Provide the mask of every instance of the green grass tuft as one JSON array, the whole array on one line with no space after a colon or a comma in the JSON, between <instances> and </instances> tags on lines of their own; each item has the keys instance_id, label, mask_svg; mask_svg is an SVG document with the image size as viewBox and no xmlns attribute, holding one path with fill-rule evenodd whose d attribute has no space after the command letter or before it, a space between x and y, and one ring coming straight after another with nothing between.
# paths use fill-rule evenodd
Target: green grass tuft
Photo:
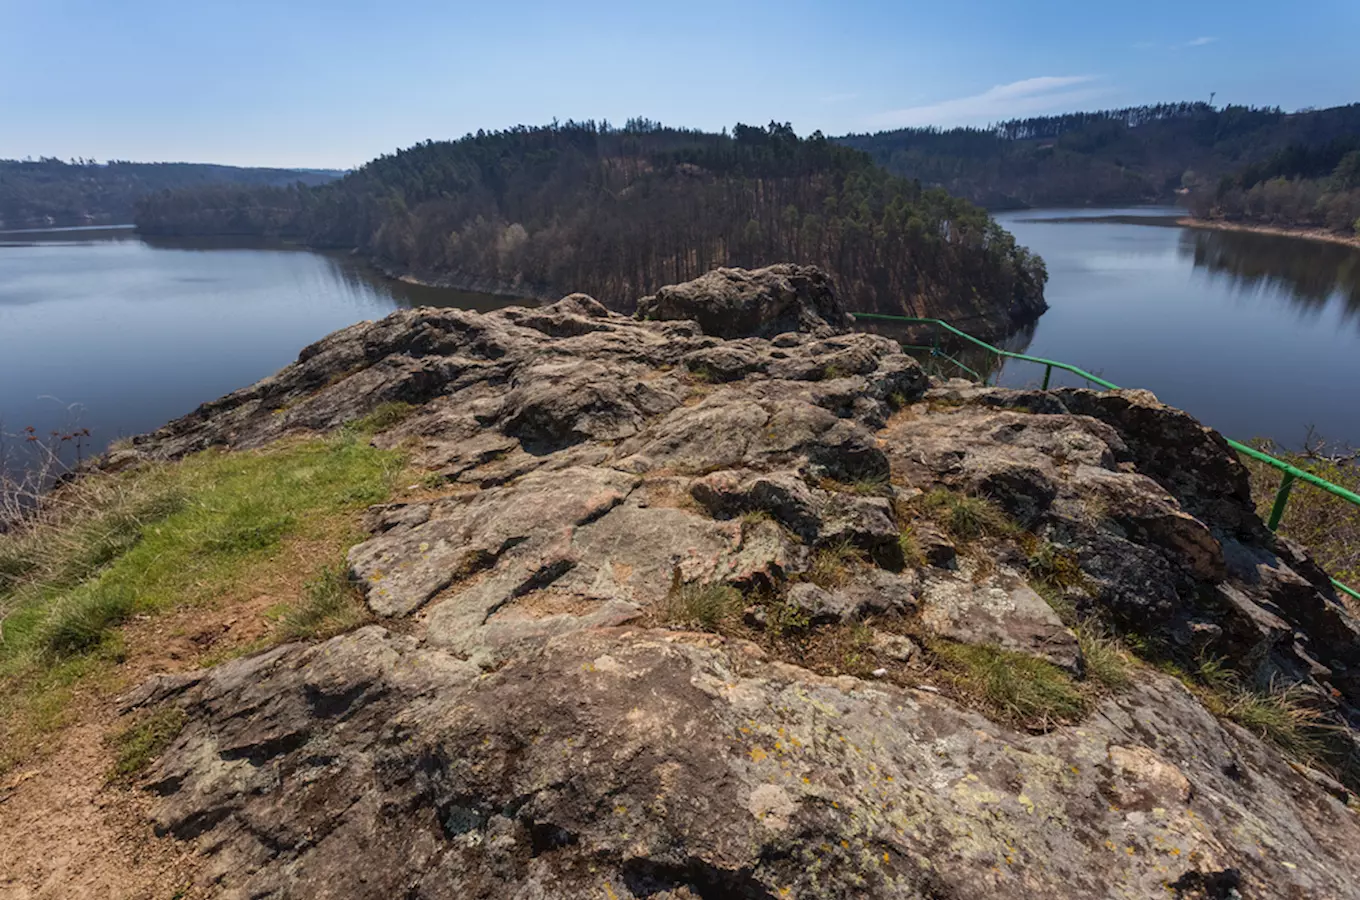
<instances>
[{"instance_id":1,"label":"green grass tuft","mask_svg":"<svg viewBox=\"0 0 1360 900\"><path fill-rule=\"evenodd\" d=\"M772 597L763 604L765 613L765 629L771 636L781 639L787 639L807 633L811 627L811 617L805 610L788 602L784 597Z\"/></svg>"},{"instance_id":2,"label":"green grass tuft","mask_svg":"<svg viewBox=\"0 0 1360 900\"><path fill-rule=\"evenodd\" d=\"M89 652L103 645L110 635L112 628L122 623L134 613L137 604L135 592L126 584L97 582L87 587L71 592L55 603L35 635L35 647L45 658L58 659Z\"/></svg>"},{"instance_id":3,"label":"green grass tuft","mask_svg":"<svg viewBox=\"0 0 1360 900\"><path fill-rule=\"evenodd\" d=\"M1072 627L1078 622L1078 613L1076 605L1070 597L1060 589L1045 581L1031 581L1030 586L1048 605L1057 615L1064 625Z\"/></svg>"},{"instance_id":4,"label":"green grass tuft","mask_svg":"<svg viewBox=\"0 0 1360 900\"><path fill-rule=\"evenodd\" d=\"M925 495L921 502L925 512L935 518L954 538L965 541L986 537L1004 537L1019 533L1020 529L1010 518L991 501L983 497L957 493L944 488L936 488Z\"/></svg>"},{"instance_id":5,"label":"green grass tuft","mask_svg":"<svg viewBox=\"0 0 1360 900\"><path fill-rule=\"evenodd\" d=\"M1300 760L1312 764L1327 754L1327 744L1318 710L1308 704L1308 695L1296 688L1253 689L1244 685L1239 675L1220 659L1207 658L1200 661L1193 675L1188 677L1178 670L1172 669L1199 698L1210 712L1233 721Z\"/></svg>"},{"instance_id":6,"label":"green grass tuft","mask_svg":"<svg viewBox=\"0 0 1360 900\"><path fill-rule=\"evenodd\" d=\"M116 752L116 759L110 776L117 779L128 779L142 771L163 753L181 732L186 721L186 714L178 707L165 707L144 717L114 736L111 743Z\"/></svg>"},{"instance_id":7,"label":"green grass tuft","mask_svg":"<svg viewBox=\"0 0 1360 900\"><path fill-rule=\"evenodd\" d=\"M994 646L932 641L929 648L956 687L1002 718L1031 729L1045 729L1080 718L1087 711L1087 700L1071 677L1052 664L1028 655L1007 651Z\"/></svg>"},{"instance_id":8,"label":"green grass tuft","mask_svg":"<svg viewBox=\"0 0 1360 900\"><path fill-rule=\"evenodd\" d=\"M903 526L900 532L898 542L906 568L923 568L927 562L924 552L921 548L911 523Z\"/></svg>"},{"instance_id":9,"label":"green grass tuft","mask_svg":"<svg viewBox=\"0 0 1360 900\"><path fill-rule=\"evenodd\" d=\"M673 583L664 605L663 618L668 624L710 631L717 631L740 615L744 608L744 601L741 593L734 588L718 583Z\"/></svg>"},{"instance_id":10,"label":"green grass tuft","mask_svg":"<svg viewBox=\"0 0 1360 900\"><path fill-rule=\"evenodd\" d=\"M847 541L818 549L813 555L809 568L805 576L807 580L826 589L832 589L842 586L848 582L857 568L861 568L869 564L869 559L864 552Z\"/></svg>"},{"instance_id":11,"label":"green grass tuft","mask_svg":"<svg viewBox=\"0 0 1360 900\"><path fill-rule=\"evenodd\" d=\"M1034 542L1027 555L1027 567L1031 578L1036 579L1061 590L1072 588L1084 587L1087 581L1076 555L1073 551L1058 546L1046 540Z\"/></svg>"},{"instance_id":12,"label":"green grass tuft","mask_svg":"<svg viewBox=\"0 0 1360 900\"><path fill-rule=\"evenodd\" d=\"M850 486L853 493L863 496L879 496L890 492L891 486L889 476L884 475L862 478L851 483Z\"/></svg>"},{"instance_id":13,"label":"green grass tuft","mask_svg":"<svg viewBox=\"0 0 1360 900\"><path fill-rule=\"evenodd\" d=\"M1120 641L1103 630L1096 623L1088 621L1077 624L1074 630L1082 653L1087 680L1111 692L1122 692L1132 686L1134 659Z\"/></svg>"},{"instance_id":14,"label":"green grass tuft","mask_svg":"<svg viewBox=\"0 0 1360 900\"><path fill-rule=\"evenodd\" d=\"M370 436L394 427L410 417L419 407L405 402L395 401L381 403L365 416L352 423L352 427L357 431Z\"/></svg>"},{"instance_id":15,"label":"green grass tuft","mask_svg":"<svg viewBox=\"0 0 1360 900\"><path fill-rule=\"evenodd\" d=\"M353 629L367 621L369 616L362 594L343 567L326 567L318 577L307 583L303 603L285 613L279 626L279 637L284 640L322 640Z\"/></svg>"}]
</instances>

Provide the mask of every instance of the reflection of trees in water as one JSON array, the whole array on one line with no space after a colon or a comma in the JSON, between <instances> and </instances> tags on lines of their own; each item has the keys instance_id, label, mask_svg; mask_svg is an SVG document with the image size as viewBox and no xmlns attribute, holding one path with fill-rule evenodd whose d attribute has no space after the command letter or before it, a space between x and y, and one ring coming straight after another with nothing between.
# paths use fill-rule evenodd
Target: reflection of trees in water
<instances>
[{"instance_id":1,"label":"reflection of trees in water","mask_svg":"<svg viewBox=\"0 0 1360 900\"><path fill-rule=\"evenodd\" d=\"M1360 251L1341 245L1258 233L1185 229L1182 233L1179 252L1182 257L1192 259L1196 269L1203 269L1213 278L1225 278L1234 289L1240 291L1272 289L1286 296L1297 309L1315 314L1321 312L1335 294L1344 300L1343 317L1360 316Z\"/></svg>"}]
</instances>

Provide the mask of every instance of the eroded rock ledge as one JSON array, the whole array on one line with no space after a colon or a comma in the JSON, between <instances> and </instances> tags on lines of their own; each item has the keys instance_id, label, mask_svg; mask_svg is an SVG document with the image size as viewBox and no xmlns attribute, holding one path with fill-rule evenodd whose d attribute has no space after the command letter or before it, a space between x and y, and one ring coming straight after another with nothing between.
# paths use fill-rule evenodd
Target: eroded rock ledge
<instances>
[{"instance_id":1,"label":"eroded rock ledge","mask_svg":"<svg viewBox=\"0 0 1360 900\"><path fill-rule=\"evenodd\" d=\"M1291 688L1345 732L1360 692L1357 626L1305 553L1267 533L1252 509L1245 473L1218 435L1144 393L1021 392L931 381L891 340L855 332L818 271L784 265L751 273L724 271L645 299L633 320L578 294L541 309L405 311L340 331L303 351L295 365L138 440L128 456L167 459L210 446L252 448L296 431L330 431L395 401L416 407L374 441L404 448L443 485L427 500L372 509L369 536L348 558L379 623L314 646L290 645L189 676L165 677L142 688L129 706L182 705L189 724L147 778L164 832L198 842L214 889L238 897L735 898L1207 897L1353 897L1360 882L1360 830L1341 786L1209 713L1178 680L1143 666L1129 689L1106 695L1082 718L1026 731L988 718L939 683L912 638L992 645L1084 675L1080 642L1034 587L1036 546L1076 567L1054 598L1175 655L1229 658L1248 681ZM764 639L778 613L808 634L867 622L862 679L776 650ZM727 586L747 596L746 622L720 635L666 627L676 593L694 585ZM992 498L1013 530L962 545L922 512L937 492ZM828 559L851 560L824 578Z\"/></svg>"}]
</instances>

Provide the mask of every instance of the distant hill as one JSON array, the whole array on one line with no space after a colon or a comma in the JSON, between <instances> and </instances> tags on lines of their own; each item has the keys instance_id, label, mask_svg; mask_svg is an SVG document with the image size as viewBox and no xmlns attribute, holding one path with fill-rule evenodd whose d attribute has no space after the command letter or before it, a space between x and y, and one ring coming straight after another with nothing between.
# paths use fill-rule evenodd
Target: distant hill
<instances>
[{"instance_id":1,"label":"distant hill","mask_svg":"<svg viewBox=\"0 0 1360 900\"><path fill-rule=\"evenodd\" d=\"M737 126L731 135L669 128L635 119L620 129L588 122L470 135L458 141L427 142L375 160L335 183L313 188L206 188L148 195L135 220L143 232L161 234L257 234L290 237L315 246L357 249L391 271L463 287L554 299L581 290L621 310L665 284L689 280L717 266L757 267L776 262L812 263L828 270L854 310L929 311L972 324L977 330L996 334L1043 311L1044 265L975 205L884 172L866 156L816 134L801 140L788 125Z\"/></svg>"},{"instance_id":2,"label":"distant hill","mask_svg":"<svg viewBox=\"0 0 1360 900\"><path fill-rule=\"evenodd\" d=\"M1292 144L1263 161L1221 178L1215 186L1205 186L1191 193L1189 208L1196 217L1239 223L1292 228L1316 228L1351 237L1360 237L1360 132L1319 145Z\"/></svg>"},{"instance_id":3,"label":"distant hill","mask_svg":"<svg viewBox=\"0 0 1360 900\"><path fill-rule=\"evenodd\" d=\"M1276 108L1230 106L1218 109L1203 103L1174 103L1009 121L988 128L913 128L842 137L839 142L863 151L894 174L939 187L993 209L1044 206L1116 205L1172 200L1180 190L1215 185L1222 176L1268 159L1291 145L1320 145L1360 134L1360 104L1288 114Z\"/></svg>"},{"instance_id":4,"label":"distant hill","mask_svg":"<svg viewBox=\"0 0 1360 900\"><path fill-rule=\"evenodd\" d=\"M210 185L282 186L299 182L311 186L327 183L345 174L337 170L250 168L195 163L69 162L47 157L36 161L0 160L0 228L60 227L99 224L124 224L132 221L137 200L154 191Z\"/></svg>"}]
</instances>

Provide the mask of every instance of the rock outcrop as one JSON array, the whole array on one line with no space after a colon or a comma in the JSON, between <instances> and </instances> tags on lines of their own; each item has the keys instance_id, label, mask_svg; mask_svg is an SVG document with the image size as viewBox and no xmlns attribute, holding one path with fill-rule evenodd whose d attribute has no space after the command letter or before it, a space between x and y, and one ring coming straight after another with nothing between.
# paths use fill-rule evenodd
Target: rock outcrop
<instances>
[{"instance_id":1,"label":"rock outcrop","mask_svg":"<svg viewBox=\"0 0 1360 900\"><path fill-rule=\"evenodd\" d=\"M770 338L783 333L798 331L824 335L848 328L853 322L834 295L831 278L815 267L784 264L753 271L729 268L719 268L693 281L661 288L656 295L643 298L638 302L637 316L644 319L696 321L706 334L724 338L755 337Z\"/></svg>"},{"instance_id":2,"label":"rock outcrop","mask_svg":"<svg viewBox=\"0 0 1360 900\"><path fill-rule=\"evenodd\" d=\"M1145 665L1123 690L1091 691L1086 709L1037 723L1009 715L940 670L939 647L979 645L1042 662L1079 687L1088 667L1071 616L1100 620L1168 659L1226 658L1244 684L1294 692L1344 741L1360 694L1358 627L1306 553L1267 532L1253 510L1244 471L1218 435L1144 393L1026 392L931 381L891 340L856 332L816 271L776 266L756 273L722 271L644 299L634 320L578 294L541 309L404 311L343 330L304 350L293 366L135 441L127 456L163 460L211 446L255 448L292 432L333 431L392 401L415 407L372 440L403 449L443 484L430 498L374 508L348 562L378 623L316 645L286 645L200 673L156 679L128 699L129 708L179 704L187 726L146 778L160 831L198 844L210 888L229 897L665 898L1328 897L1360 896L1360 829L1340 784L1210 711L1177 678ZM972 530L938 511L938 497L987 497L1004 520Z\"/></svg>"}]
</instances>

